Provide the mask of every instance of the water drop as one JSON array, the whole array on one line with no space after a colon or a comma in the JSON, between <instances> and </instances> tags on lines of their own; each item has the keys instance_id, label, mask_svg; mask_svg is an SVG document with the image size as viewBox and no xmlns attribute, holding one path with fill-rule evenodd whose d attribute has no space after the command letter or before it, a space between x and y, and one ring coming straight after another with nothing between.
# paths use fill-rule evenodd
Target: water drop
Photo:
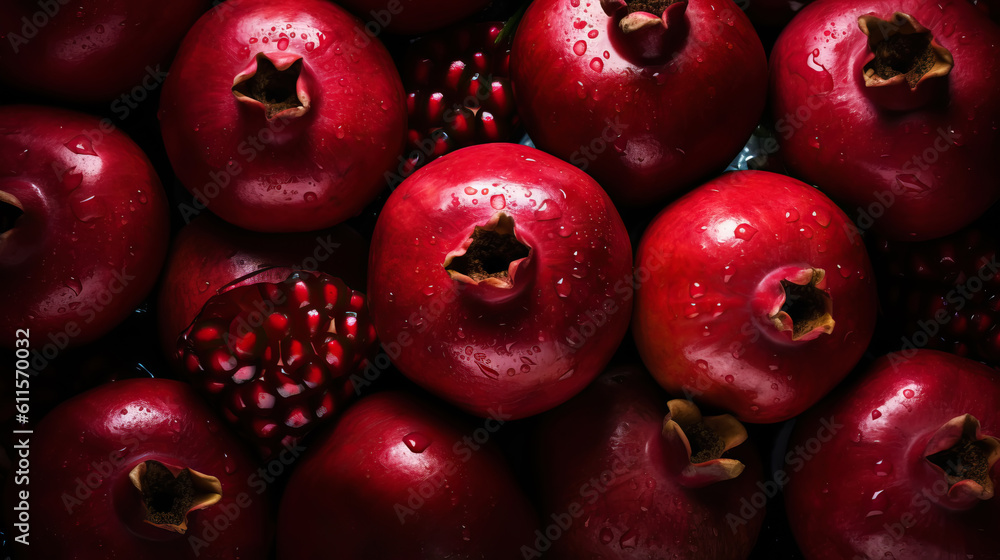
<instances>
[{"instance_id":1,"label":"water drop","mask_svg":"<svg viewBox=\"0 0 1000 560\"><path fill-rule=\"evenodd\" d=\"M560 218L562 216L562 212L558 205L550 199L545 199L535 212L535 218L539 221L546 221Z\"/></svg>"},{"instance_id":2,"label":"water drop","mask_svg":"<svg viewBox=\"0 0 1000 560\"><path fill-rule=\"evenodd\" d=\"M571 293L572 289L569 283L563 277L556 281L555 290L559 296L564 298L568 297Z\"/></svg>"},{"instance_id":3,"label":"water drop","mask_svg":"<svg viewBox=\"0 0 1000 560\"><path fill-rule=\"evenodd\" d=\"M807 225L803 225L799 230L800 234L807 239L811 239L813 237L814 233L813 229Z\"/></svg>"},{"instance_id":4,"label":"water drop","mask_svg":"<svg viewBox=\"0 0 1000 560\"><path fill-rule=\"evenodd\" d=\"M903 392L904 397L908 399L913 398L915 394L913 390L909 389L905 389Z\"/></svg>"},{"instance_id":5,"label":"water drop","mask_svg":"<svg viewBox=\"0 0 1000 560\"><path fill-rule=\"evenodd\" d=\"M726 375L725 377L725 381L730 384L734 383L735 378L734 377L733 375Z\"/></svg>"},{"instance_id":6,"label":"water drop","mask_svg":"<svg viewBox=\"0 0 1000 560\"><path fill-rule=\"evenodd\" d=\"M814 136L810 138L808 142L811 147L815 149L820 149L821 145L818 137Z\"/></svg>"},{"instance_id":7,"label":"water drop","mask_svg":"<svg viewBox=\"0 0 1000 560\"><path fill-rule=\"evenodd\" d=\"M838 271L843 278L848 278L850 277L852 273L849 269L845 268L844 269L841 265L837 265L837 267Z\"/></svg>"},{"instance_id":8,"label":"water drop","mask_svg":"<svg viewBox=\"0 0 1000 560\"><path fill-rule=\"evenodd\" d=\"M882 415L882 413L877 409L872 411L871 416L873 420L875 420L879 419Z\"/></svg>"},{"instance_id":9,"label":"water drop","mask_svg":"<svg viewBox=\"0 0 1000 560\"><path fill-rule=\"evenodd\" d=\"M490 201L491 207L496 210L500 210L506 208L506 200L504 194L499 194L491 196Z\"/></svg>"},{"instance_id":10,"label":"water drop","mask_svg":"<svg viewBox=\"0 0 1000 560\"><path fill-rule=\"evenodd\" d=\"M602 528L599 533L599 538L603 544L609 544L613 539L613 533L610 529L606 528ZM572 1L578 2L578 0L574 0Z\"/></svg>"},{"instance_id":11,"label":"water drop","mask_svg":"<svg viewBox=\"0 0 1000 560\"><path fill-rule=\"evenodd\" d=\"M431 443L431 439L425 435L419 432L413 432L404 436L403 441L410 450L415 453L421 453L428 448Z\"/></svg>"},{"instance_id":12,"label":"water drop","mask_svg":"<svg viewBox=\"0 0 1000 560\"><path fill-rule=\"evenodd\" d=\"M585 54L587 49L587 45L585 41L580 40L575 43L573 47L573 51L576 55L581 56Z\"/></svg>"},{"instance_id":13,"label":"water drop","mask_svg":"<svg viewBox=\"0 0 1000 560\"><path fill-rule=\"evenodd\" d=\"M70 277L65 283L66 287L73 291L75 295L79 296L83 289L82 284L79 280L74 277Z\"/></svg>"},{"instance_id":14,"label":"water drop","mask_svg":"<svg viewBox=\"0 0 1000 560\"><path fill-rule=\"evenodd\" d=\"M603 69L603 62L600 58L596 57L592 59L590 65L591 69L597 72L601 72Z\"/></svg>"},{"instance_id":15,"label":"water drop","mask_svg":"<svg viewBox=\"0 0 1000 560\"><path fill-rule=\"evenodd\" d=\"M422 293L426 296L429 297L434 295L436 290L434 286L432 285L427 285L422 289Z\"/></svg>"},{"instance_id":16,"label":"water drop","mask_svg":"<svg viewBox=\"0 0 1000 560\"><path fill-rule=\"evenodd\" d=\"M76 154L96 156L98 155L94 149L91 141L86 135L78 135L65 144L65 147Z\"/></svg>"},{"instance_id":17,"label":"water drop","mask_svg":"<svg viewBox=\"0 0 1000 560\"><path fill-rule=\"evenodd\" d=\"M743 223L737 226L734 232L734 236L742 240L747 241L751 240L757 232L758 230L748 224Z\"/></svg>"},{"instance_id":18,"label":"water drop","mask_svg":"<svg viewBox=\"0 0 1000 560\"><path fill-rule=\"evenodd\" d=\"M575 21L573 25L575 29L582 29L586 27L587 23L585 20L580 19L580 20Z\"/></svg>"},{"instance_id":19,"label":"water drop","mask_svg":"<svg viewBox=\"0 0 1000 560\"><path fill-rule=\"evenodd\" d=\"M796 222L799 218L799 212L795 209L791 209L785 212L785 216L786 222Z\"/></svg>"},{"instance_id":20,"label":"water drop","mask_svg":"<svg viewBox=\"0 0 1000 560\"><path fill-rule=\"evenodd\" d=\"M570 237L572 234L572 230L564 226L560 226L560 227L557 233L560 237L565 238Z\"/></svg>"},{"instance_id":21,"label":"water drop","mask_svg":"<svg viewBox=\"0 0 1000 560\"><path fill-rule=\"evenodd\" d=\"M883 459L876 462L874 467L874 471L876 475L881 477L889 475L892 471L892 465L888 461Z\"/></svg>"},{"instance_id":22,"label":"water drop","mask_svg":"<svg viewBox=\"0 0 1000 560\"><path fill-rule=\"evenodd\" d=\"M619 540L619 544L622 549L634 549L637 543L638 537L636 533L632 530L628 530L621 536Z\"/></svg>"},{"instance_id":23,"label":"water drop","mask_svg":"<svg viewBox=\"0 0 1000 560\"><path fill-rule=\"evenodd\" d=\"M825 228L828 227L831 221L831 216L828 210L821 208L815 208L811 214L813 218L820 226Z\"/></svg>"},{"instance_id":24,"label":"water drop","mask_svg":"<svg viewBox=\"0 0 1000 560\"><path fill-rule=\"evenodd\" d=\"M315 193L311 192L306 192L308 193L305 193L303 198L307 202L311 203L316 201L317 200L317 196Z\"/></svg>"},{"instance_id":25,"label":"water drop","mask_svg":"<svg viewBox=\"0 0 1000 560\"><path fill-rule=\"evenodd\" d=\"M593 30L591 30L588 34L588 38L592 39L596 38L599 34L599 32L595 29Z\"/></svg>"},{"instance_id":26,"label":"water drop","mask_svg":"<svg viewBox=\"0 0 1000 560\"><path fill-rule=\"evenodd\" d=\"M704 286L697 282L695 282L690 285L689 289L689 293L692 298L696 299L705 296L706 290Z\"/></svg>"},{"instance_id":27,"label":"water drop","mask_svg":"<svg viewBox=\"0 0 1000 560\"><path fill-rule=\"evenodd\" d=\"M307 52L311 52L315 47L315 43L311 41L305 43L304 47L306 51Z\"/></svg>"},{"instance_id":28,"label":"water drop","mask_svg":"<svg viewBox=\"0 0 1000 560\"><path fill-rule=\"evenodd\" d=\"M124 408L120 410L120 414L123 415L127 415L128 411L128 410Z\"/></svg>"},{"instance_id":29,"label":"water drop","mask_svg":"<svg viewBox=\"0 0 1000 560\"><path fill-rule=\"evenodd\" d=\"M81 222L88 222L99 218L103 216L105 212L104 206L98 198L94 194L89 196L80 196L72 197L70 201L70 206L73 213Z\"/></svg>"}]
</instances>

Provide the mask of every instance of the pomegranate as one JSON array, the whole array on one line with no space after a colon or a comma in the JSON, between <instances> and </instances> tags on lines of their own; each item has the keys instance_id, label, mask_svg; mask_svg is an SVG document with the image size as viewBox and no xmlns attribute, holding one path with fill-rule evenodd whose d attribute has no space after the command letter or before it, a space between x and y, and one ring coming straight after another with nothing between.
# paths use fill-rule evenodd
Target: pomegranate
<instances>
[{"instance_id":1,"label":"pomegranate","mask_svg":"<svg viewBox=\"0 0 1000 560\"><path fill-rule=\"evenodd\" d=\"M151 559L204 558L232 558L236 550L243 559L266 559L272 536L268 484L256 472L257 467L239 443L207 409L195 392L184 383L160 379L137 379L112 382L76 396L45 416L32 435L24 437L30 447L32 483L29 490L30 515L36 522L31 524L30 547L31 558L104 559L110 556Z\"/></svg>"},{"instance_id":2,"label":"pomegranate","mask_svg":"<svg viewBox=\"0 0 1000 560\"><path fill-rule=\"evenodd\" d=\"M856 558L913 558L943 560L999 557L995 531L1000 521L1000 501L995 492L1000 476L997 463L1000 458L1000 376L997 371L970 360L928 349L883 356L858 383L803 417L790 445L803 446L803 439L815 434L822 419L843 426L828 442L804 447L809 457L785 489L790 524L806 557L812 560Z\"/></svg>"},{"instance_id":3,"label":"pomegranate","mask_svg":"<svg viewBox=\"0 0 1000 560\"><path fill-rule=\"evenodd\" d=\"M372 317L382 343L393 346L392 361L411 380L466 410L483 417L500 410L515 417L528 416L548 409L568 399L595 378L610 359L627 330L631 309L631 253L627 232L615 208L600 187L583 172L547 154L526 146L496 143L473 146L445 155L411 175L392 193L376 225L369 264L369 294Z\"/></svg>"},{"instance_id":4,"label":"pomegranate","mask_svg":"<svg viewBox=\"0 0 1000 560\"><path fill-rule=\"evenodd\" d=\"M873 335L876 311L876 291L867 254L860 236L845 214L819 191L789 177L762 171L737 171L706 183L662 211L642 236L637 254L639 263L655 251L671 255L665 266L651 272L637 293L632 331L644 363L667 391L688 395L703 403L724 408L746 422L775 423L800 414L831 390L858 362Z\"/></svg>"},{"instance_id":5,"label":"pomegranate","mask_svg":"<svg viewBox=\"0 0 1000 560\"><path fill-rule=\"evenodd\" d=\"M192 381L223 410L225 417L258 446L264 457L270 457L293 445L317 426L333 417L357 393L350 377L364 369L366 358L372 355L377 343L374 329L369 320L364 295L351 289L339 279L321 273L295 272L279 283L259 282L234 288L211 298L178 342L178 355Z\"/></svg>"},{"instance_id":6,"label":"pomegranate","mask_svg":"<svg viewBox=\"0 0 1000 560\"><path fill-rule=\"evenodd\" d=\"M166 3L129 0L92 0L72 4L65 0L6 1L0 7L0 33L4 34L0 47L0 79L9 86L78 103L111 103L110 111L123 118L161 84L167 73L169 59L187 30L209 6L208 0L182 0Z\"/></svg>"},{"instance_id":7,"label":"pomegranate","mask_svg":"<svg viewBox=\"0 0 1000 560\"><path fill-rule=\"evenodd\" d=\"M276 4L267 0L236 0L219 4L193 27L184 40L164 87L159 116L167 153L180 180L194 196L197 205L208 208L227 221L247 229L272 232L309 231L331 226L359 213L386 185L383 175L393 167L402 148L407 125L403 89L391 58L378 40L365 35L361 23L336 4L320 0L297 0Z\"/></svg>"},{"instance_id":8,"label":"pomegranate","mask_svg":"<svg viewBox=\"0 0 1000 560\"><path fill-rule=\"evenodd\" d=\"M540 485L545 511L550 512L546 529L537 533L534 545L521 550L523 559L548 552L553 558L606 560L660 558L727 560L748 558L764 518L762 511L748 520L735 517L742 504L757 492L762 470L759 457L747 441L747 431L733 416L703 416L690 400L667 400L646 372L638 368L619 368L608 371L577 397L544 416L538 433Z\"/></svg>"},{"instance_id":9,"label":"pomegranate","mask_svg":"<svg viewBox=\"0 0 1000 560\"><path fill-rule=\"evenodd\" d=\"M441 558L503 560L519 557L519 545L529 540L536 521L534 512L489 439L510 417L500 413L477 428L439 408L402 393L382 392L360 400L340 417L333 429L315 443L294 472L283 495L278 521L278 559L325 558L333 546L339 559L350 560L366 558L396 558L436 560Z\"/></svg>"},{"instance_id":10,"label":"pomegranate","mask_svg":"<svg viewBox=\"0 0 1000 560\"><path fill-rule=\"evenodd\" d=\"M783 139L783 157L794 174L818 186L849 209L863 229L871 228L895 240L925 240L947 235L968 224L1000 198L1000 184L991 163L1000 153L1000 29L967 2L932 3L916 0L820 1L807 6L783 32L771 54L771 100L777 131Z\"/></svg>"},{"instance_id":11,"label":"pomegranate","mask_svg":"<svg viewBox=\"0 0 1000 560\"><path fill-rule=\"evenodd\" d=\"M419 34L436 30L457 22L485 8L490 4L490 0L343 0L342 4L366 21L364 31L371 37L376 37L383 31L401 34Z\"/></svg>"},{"instance_id":12,"label":"pomegranate","mask_svg":"<svg viewBox=\"0 0 1000 560\"><path fill-rule=\"evenodd\" d=\"M181 229L175 237L167 261L158 294L157 313L161 345L165 356L175 359L178 336L188 327L211 297L233 287L260 282L277 282L283 280L294 270L318 270L340 278L350 287L360 289L364 287L368 251L366 241L353 229L342 225L326 230L308 233L266 234L248 231L233 226L209 214L203 214Z\"/></svg>"},{"instance_id":13,"label":"pomegranate","mask_svg":"<svg viewBox=\"0 0 1000 560\"><path fill-rule=\"evenodd\" d=\"M602 0L600 4L575 0L538 0L530 4L517 30L511 54L511 77L520 115L534 145L589 172L608 192L617 203L632 206L660 203L726 167L751 135L763 110L766 93L766 60L761 43L745 14L730 0L662 0L650 1Z\"/></svg>"},{"instance_id":14,"label":"pomegranate","mask_svg":"<svg viewBox=\"0 0 1000 560\"><path fill-rule=\"evenodd\" d=\"M30 329L31 346L49 361L64 349L88 343L110 331L133 311L151 290L162 265L168 242L167 202L160 181L144 153L126 135L94 117L60 109L31 106L8 106L0 108L0 215L0 293L8 295L0 315L1 346L14 345L16 329Z\"/></svg>"}]
</instances>

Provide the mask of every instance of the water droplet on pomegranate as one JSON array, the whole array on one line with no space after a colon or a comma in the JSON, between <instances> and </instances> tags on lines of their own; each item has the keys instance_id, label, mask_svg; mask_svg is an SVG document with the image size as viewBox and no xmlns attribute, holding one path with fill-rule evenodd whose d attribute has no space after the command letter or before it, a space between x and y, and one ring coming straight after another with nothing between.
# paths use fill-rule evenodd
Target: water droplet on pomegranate
<instances>
[{"instance_id":1,"label":"water droplet on pomegranate","mask_svg":"<svg viewBox=\"0 0 1000 560\"><path fill-rule=\"evenodd\" d=\"M407 447L414 453L421 453L427 449L432 442L430 438L419 432L413 432L403 437L403 440Z\"/></svg>"},{"instance_id":2,"label":"water droplet on pomegranate","mask_svg":"<svg viewBox=\"0 0 1000 560\"><path fill-rule=\"evenodd\" d=\"M734 383L735 379L733 375L726 375L725 377L725 381L730 384Z\"/></svg>"},{"instance_id":3,"label":"water droplet on pomegranate","mask_svg":"<svg viewBox=\"0 0 1000 560\"><path fill-rule=\"evenodd\" d=\"M750 225L745 223L737 226L734 232L734 236L742 240L747 241L751 240L757 232L758 230Z\"/></svg>"},{"instance_id":4,"label":"water droplet on pomegranate","mask_svg":"<svg viewBox=\"0 0 1000 560\"><path fill-rule=\"evenodd\" d=\"M913 390L909 389L905 389L903 392L904 397L908 399L913 398L915 394Z\"/></svg>"},{"instance_id":5,"label":"water droplet on pomegranate","mask_svg":"<svg viewBox=\"0 0 1000 560\"><path fill-rule=\"evenodd\" d=\"M305 193L303 198L307 202L311 203L316 201L317 200L317 196L315 193L311 192L306 192L308 193Z\"/></svg>"},{"instance_id":6,"label":"water droplet on pomegranate","mask_svg":"<svg viewBox=\"0 0 1000 560\"><path fill-rule=\"evenodd\" d=\"M804 238L810 239L813 237L814 233L813 229L809 226L805 225L799 229L800 234L802 234Z\"/></svg>"},{"instance_id":7,"label":"water droplet on pomegranate","mask_svg":"<svg viewBox=\"0 0 1000 560\"><path fill-rule=\"evenodd\" d=\"M94 195L86 196L73 196L70 201L70 206L73 213L80 222L88 222L104 216L105 210L103 203Z\"/></svg>"},{"instance_id":8,"label":"water droplet on pomegranate","mask_svg":"<svg viewBox=\"0 0 1000 560\"><path fill-rule=\"evenodd\" d=\"M432 285L428 285L428 286L423 287L422 292L424 295L429 297L434 295L436 291L435 287Z\"/></svg>"},{"instance_id":9,"label":"water droplet on pomegranate","mask_svg":"<svg viewBox=\"0 0 1000 560\"><path fill-rule=\"evenodd\" d=\"M599 532L599 537L602 543L606 545L612 542L613 538L613 532L608 528L602 528ZM578 2L578 0L573 0L574 2Z\"/></svg>"},{"instance_id":10,"label":"water droplet on pomegranate","mask_svg":"<svg viewBox=\"0 0 1000 560\"><path fill-rule=\"evenodd\" d=\"M586 88L582 82L577 82L577 97L580 99L586 99L588 94Z\"/></svg>"},{"instance_id":11,"label":"water droplet on pomegranate","mask_svg":"<svg viewBox=\"0 0 1000 560\"><path fill-rule=\"evenodd\" d=\"M315 46L315 43L311 41L305 43L304 47L306 51L306 52L310 52L314 50Z\"/></svg>"},{"instance_id":12,"label":"water droplet on pomegranate","mask_svg":"<svg viewBox=\"0 0 1000 560\"><path fill-rule=\"evenodd\" d=\"M82 284L79 280L74 277L70 277L65 283L66 287L73 291L75 295L79 296L83 289Z\"/></svg>"},{"instance_id":13,"label":"water droplet on pomegranate","mask_svg":"<svg viewBox=\"0 0 1000 560\"><path fill-rule=\"evenodd\" d=\"M636 546L638 538L637 534L632 530L628 530L621 536L619 540L619 544L622 549L634 549Z\"/></svg>"},{"instance_id":14,"label":"water droplet on pomegranate","mask_svg":"<svg viewBox=\"0 0 1000 560\"><path fill-rule=\"evenodd\" d=\"M697 282L695 282L690 285L689 290L690 296L695 299L705 296L706 290L704 286Z\"/></svg>"},{"instance_id":15,"label":"water droplet on pomegranate","mask_svg":"<svg viewBox=\"0 0 1000 560\"><path fill-rule=\"evenodd\" d=\"M564 226L560 226L560 228L557 233L560 237L566 238L571 236L572 234L572 230Z\"/></svg>"},{"instance_id":16,"label":"water droplet on pomegranate","mask_svg":"<svg viewBox=\"0 0 1000 560\"><path fill-rule=\"evenodd\" d=\"M842 265L837 265L837 267L838 271L843 278L849 278L852 274L851 270L848 269L841 266Z\"/></svg>"},{"instance_id":17,"label":"water droplet on pomegranate","mask_svg":"<svg viewBox=\"0 0 1000 560\"><path fill-rule=\"evenodd\" d=\"M572 289L569 283L564 278L560 278L555 285L555 289L558 295L564 298L568 297L571 293Z\"/></svg>"},{"instance_id":18,"label":"water droplet on pomegranate","mask_svg":"<svg viewBox=\"0 0 1000 560\"><path fill-rule=\"evenodd\" d=\"M128 411L127 409L123 408L120 412L121 415L127 415Z\"/></svg>"},{"instance_id":19,"label":"water droplet on pomegranate","mask_svg":"<svg viewBox=\"0 0 1000 560\"><path fill-rule=\"evenodd\" d=\"M785 216L786 222L794 222L798 220L800 216L798 211L795 209L790 209L785 212Z\"/></svg>"},{"instance_id":20,"label":"water droplet on pomegranate","mask_svg":"<svg viewBox=\"0 0 1000 560\"><path fill-rule=\"evenodd\" d=\"M476 195L479 191L475 188L470 186L466 186L464 190L464 193L470 196Z\"/></svg>"},{"instance_id":21,"label":"water droplet on pomegranate","mask_svg":"<svg viewBox=\"0 0 1000 560\"><path fill-rule=\"evenodd\" d=\"M596 29L594 29L589 32L588 33L588 38L593 39L598 37L599 33Z\"/></svg>"},{"instance_id":22,"label":"water droplet on pomegranate","mask_svg":"<svg viewBox=\"0 0 1000 560\"><path fill-rule=\"evenodd\" d=\"M573 47L573 51L576 55L581 56L585 54L587 49L587 45L585 41L580 40L575 43Z\"/></svg>"},{"instance_id":23,"label":"water droplet on pomegranate","mask_svg":"<svg viewBox=\"0 0 1000 560\"><path fill-rule=\"evenodd\" d=\"M587 23L585 20L580 19L574 22L573 25L575 29L582 29L586 27Z\"/></svg>"},{"instance_id":24,"label":"water droplet on pomegranate","mask_svg":"<svg viewBox=\"0 0 1000 560\"><path fill-rule=\"evenodd\" d=\"M335 131L335 135L337 139L344 139L346 135L342 125L339 125Z\"/></svg>"},{"instance_id":25,"label":"water droplet on pomegranate","mask_svg":"<svg viewBox=\"0 0 1000 560\"><path fill-rule=\"evenodd\" d=\"M820 226L825 228L828 227L831 221L831 216L828 210L824 208L816 208L812 211L811 215L813 218Z\"/></svg>"},{"instance_id":26,"label":"water droplet on pomegranate","mask_svg":"<svg viewBox=\"0 0 1000 560\"><path fill-rule=\"evenodd\" d=\"M82 155L86 155L97 156L97 154L90 139L86 136L81 134L75 137L65 144L65 147L74 153Z\"/></svg>"},{"instance_id":27,"label":"water droplet on pomegranate","mask_svg":"<svg viewBox=\"0 0 1000 560\"><path fill-rule=\"evenodd\" d=\"M490 201L491 207L496 210L500 210L506 208L506 200L504 194L499 194L491 196Z\"/></svg>"},{"instance_id":28,"label":"water droplet on pomegranate","mask_svg":"<svg viewBox=\"0 0 1000 560\"><path fill-rule=\"evenodd\" d=\"M888 476L892 471L892 465L888 461L883 459L876 462L874 467L874 471L877 476Z\"/></svg>"},{"instance_id":29,"label":"water droplet on pomegranate","mask_svg":"<svg viewBox=\"0 0 1000 560\"><path fill-rule=\"evenodd\" d=\"M872 411L871 416L873 420L876 420L882 416L882 413L877 409Z\"/></svg>"},{"instance_id":30,"label":"water droplet on pomegranate","mask_svg":"<svg viewBox=\"0 0 1000 560\"><path fill-rule=\"evenodd\" d=\"M562 215L562 211L556 203L550 199L545 199L535 212L535 218L539 221L546 221L560 218Z\"/></svg>"},{"instance_id":31,"label":"water droplet on pomegranate","mask_svg":"<svg viewBox=\"0 0 1000 560\"><path fill-rule=\"evenodd\" d=\"M603 61L598 57L594 57L590 63L590 68L596 72L601 72L603 69Z\"/></svg>"}]
</instances>

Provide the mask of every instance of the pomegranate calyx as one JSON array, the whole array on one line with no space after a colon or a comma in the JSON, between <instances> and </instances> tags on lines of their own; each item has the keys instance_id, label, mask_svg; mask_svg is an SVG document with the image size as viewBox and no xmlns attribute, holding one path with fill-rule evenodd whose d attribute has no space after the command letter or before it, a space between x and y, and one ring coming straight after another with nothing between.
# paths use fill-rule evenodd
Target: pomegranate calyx
<instances>
[{"instance_id":1,"label":"pomegranate calyx","mask_svg":"<svg viewBox=\"0 0 1000 560\"><path fill-rule=\"evenodd\" d=\"M484 226L475 226L473 231L460 248L448 254L443 265L452 279L462 283L473 285L483 285L508 290L514 287L517 270L522 267L531 254L531 248L517 237L513 217L503 212L495 214Z\"/></svg>"},{"instance_id":2,"label":"pomegranate calyx","mask_svg":"<svg viewBox=\"0 0 1000 560\"><path fill-rule=\"evenodd\" d=\"M995 485L990 475L992 468L1000 458L1000 442L997 438L983 434L978 420L970 414L964 414L949 420L931 437L924 451L924 457L936 470L943 474L950 487L947 496L949 506L956 508L965 509L980 501L992 499L995 492Z\"/></svg>"},{"instance_id":3,"label":"pomegranate calyx","mask_svg":"<svg viewBox=\"0 0 1000 560\"><path fill-rule=\"evenodd\" d=\"M928 29L924 27L909 14L895 12L888 21L871 14L860 16L858 20L859 29L868 37L868 59L862 70L866 87L875 88L905 85L910 91L915 90L923 83L934 78L947 76L954 65L954 60L949 50L939 44Z\"/></svg>"},{"instance_id":4,"label":"pomegranate calyx","mask_svg":"<svg viewBox=\"0 0 1000 560\"><path fill-rule=\"evenodd\" d=\"M129 479L135 487L140 492L145 512L144 522L159 528L183 534L187 531L189 512L206 508L218 502L222 497L222 487L218 478L191 469L167 465L154 460L147 460L135 466L129 473Z\"/></svg>"},{"instance_id":5,"label":"pomegranate calyx","mask_svg":"<svg viewBox=\"0 0 1000 560\"><path fill-rule=\"evenodd\" d=\"M832 299L825 289L825 270L816 268L803 268L798 273L779 280L781 293L768 317L777 330L781 332L791 332L791 341L805 341L812 340L823 334L829 334L833 332L835 324L832 314Z\"/></svg>"},{"instance_id":6,"label":"pomegranate calyx","mask_svg":"<svg viewBox=\"0 0 1000 560\"><path fill-rule=\"evenodd\" d=\"M732 415L724 415L704 417L696 405L689 400L673 399L668 402L668 413L664 420L662 434L668 440L679 441L686 450L687 463L681 468L680 479L682 484L691 488L698 488L716 482L732 479L742 473L745 467L739 460L721 457L724 453L746 441L748 435L744 426Z\"/></svg>"},{"instance_id":7,"label":"pomegranate calyx","mask_svg":"<svg viewBox=\"0 0 1000 560\"><path fill-rule=\"evenodd\" d=\"M309 111L311 102L302 74L303 64L301 57L282 53L258 53L245 70L234 78L232 92L238 101L263 109L267 120L272 120L279 116L285 118L301 117Z\"/></svg>"},{"instance_id":8,"label":"pomegranate calyx","mask_svg":"<svg viewBox=\"0 0 1000 560\"><path fill-rule=\"evenodd\" d=\"M17 220L24 212L24 207L16 197L4 191L0 191L0 245L3 241L14 228Z\"/></svg>"}]
</instances>

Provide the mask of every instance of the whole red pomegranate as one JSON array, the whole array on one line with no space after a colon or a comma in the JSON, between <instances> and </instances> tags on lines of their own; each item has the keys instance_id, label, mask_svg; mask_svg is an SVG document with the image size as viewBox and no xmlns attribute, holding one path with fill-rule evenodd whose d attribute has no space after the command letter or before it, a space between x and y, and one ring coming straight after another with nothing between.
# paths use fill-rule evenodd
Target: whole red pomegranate
<instances>
[{"instance_id":1,"label":"whole red pomegranate","mask_svg":"<svg viewBox=\"0 0 1000 560\"><path fill-rule=\"evenodd\" d=\"M10 87L74 102L111 102L110 109L122 119L159 87L167 74L169 58L191 25L211 4L206 0L180 0L167 3L130 0L90 0L72 3L62 0L4 2L0 7L0 79Z\"/></svg>"},{"instance_id":2,"label":"whole red pomegranate","mask_svg":"<svg viewBox=\"0 0 1000 560\"><path fill-rule=\"evenodd\" d=\"M23 486L12 478L15 490L29 491L31 525L29 557L88 560L114 557L151 559L210 558L267 559L272 536L268 485L243 447L209 411L191 387L178 381L146 378L111 382L74 397L45 416L32 435L23 438L30 451L30 486Z\"/></svg>"},{"instance_id":3,"label":"whole red pomegranate","mask_svg":"<svg viewBox=\"0 0 1000 560\"><path fill-rule=\"evenodd\" d=\"M318 270L339 278L352 288L364 289L368 250L366 242L354 229L342 225L330 229L308 233L266 234L248 231L231 225L207 213L197 217L179 231L172 244L160 285L156 310L161 344L165 356L175 358L178 338L188 327L211 297L234 287L261 282L277 282L283 280L294 270Z\"/></svg>"},{"instance_id":4,"label":"whole red pomegranate","mask_svg":"<svg viewBox=\"0 0 1000 560\"><path fill-rule=\"evenodd\" d=\"M402 148L406 127L406 112L402 84L390 56L378 40L366 35L360 22L337 5L323 0L296 0L277 4L266 0L232 0L219 5L200 19L185 38L164 87L159 116L167 153L179 178L198 203L230 222L247 229L272 232L306 231L329 227L357 214L386 186L383 175L393 167Z\"/></svg>"},{"instance_id":5,"label":"whole red pomegranate","mask_svg":"<svg viewBox=\"0 0 1000 560\"><path fill-rule=\"evenodd\" d=\"M904 240L925 240L949 234L970 223L1000 197L1000 184L992 163L1000 154L1000 29L965 1L941 3L912 0L820 1L807 6L783 32L771 54L771 103L785 161L794 174L818 186L848 209L863 229L873 228L887 237Z\"/></svg>"},{"instance_id":6,"label":"whole red pomegranate","mask_svg":"<svg viewBox=\"0 0 1000 560\"><path fill-rule=\"evenodd\" d=\"M65 110L32 106L8 106L0 108L0 292L6 296L0 316L0 345L13 346L16 329L30 329L30 345L49 361L67 347L83 345L107 333L133 311L151 290L162 265L168 242L167 202L160 181L145 154L125 134L90 116Z\"/></svg>"},{"instance_id":7,"label":"whole red pomegranate","mask_svg":"<svg viewBox=\"0 0 1000 560\"><path fill-rule=\"evenodd\" d=\"M636 256L639 263L657 252L669 255L666 265L639 277L649 278L638 288L632 329L640 354L655 378L668 390L729 411L744 421L767 423L785 420L801 413L832 389L857 364L873 335L877 300L869 259L856 229L847 216L819 191L790 177L762 171L737 171L722 176L699 187L661 212L644 233Z\"/></svg>"},{"instance_id":8,"label":"whole red pomegranate","mask_svg":"<svg viewBox=\"0 0 1000 560\"><path fill-rule=\"evenodd\" d=\"M316 442L294 472L283 495L278 521L278 559L325 558L333 548L340 559L394 558L416 560L458 559L503 560L520 557L519 547L530 540L536 521L535 513L489 439L510 418L501 414L490 418L479 428L403 393L385 392L366 397L347 410L323 439Z\"/></svg>"},{"instance_id":9,"label":"whole red pomegranate","mask_svg":"<svg viewBox=\"0 0 1000 560\"><path fill-rule=\"evenodd\" d=\"M373 38L383 31L401 34L418 34L436 30L457 22L485 8L490 4L490 0L342 0L342 4L366 21L365 32Z\"/></svg>"},{"instance_id":10,"label":"whole red pomegranate","mask_svg":"<svg viewBox=\"0 0 1000 560\"><path fill-rule=\"evenodd\" d=\"M786 488L787 515L799 545L809 560L841 560L847 558L904 558L946 560L999 557L995 530L1000 523L1000 499L995 492L1000 479L1000 373L979 363L930 349L889 355L877 361L857 385L832 398L803 418L789 444L805 451L806 458ZM840 427L832 439L811 441L824 420Z\"/></svg>"},{"instance_id":11,"label":"whole red pomegranate","mask_svg":"<svg viewBox=\"0 0 1000 560\"><path fill-rule=\"evenodd\" d=\"M617 203L632 206L661 202L723 168L735 157L754 129L765 105L767 67L763 47L747 17L731 0L658 0L650 1L604 0L599 3L574 0L538 0L530 4L517 29L511 55L511 77L521 119L536 146L589 172Z\"/></svg>"},{"instance_id":12,"label":"whole red pomegranate","mask_svg":"<svg viewBox=\"0 0 1000 560\"><path fill-rule=\"evenodd\" d=\"M544 411L568 399L596 377L620 343L628 327L632 298L631 253L627 232L617 212L601 188L583 172L547 154L525 146L497 143L468 147L439 158L406 179L389 198L375 228L369 264L369 295L372 317L382 343L399 347L391 359L408 378L466 410L483 417L498 411L520 418Z\"/></svg>"},{"instance_id":13,"label":"whole red pomegranate","mask_svg":"<svg viewBox=\"0 0 1000 560\"><path fill-rule=\"evenodd\" d=\"M735 515L758 490L762 468L755 450L749 445L745 428L730 415L703 417L692 401L667 399L644 370L636 368L619 368L608 371L579 396L544 416L538 434L540 484L547 525L527 552L522 548L522 558L532 558L531 552L568 560L582 559L607 560L674 558L681 560L743 560L748 558L763 522L763 511L745 520Z\"/></svg>"}]
</instances>

